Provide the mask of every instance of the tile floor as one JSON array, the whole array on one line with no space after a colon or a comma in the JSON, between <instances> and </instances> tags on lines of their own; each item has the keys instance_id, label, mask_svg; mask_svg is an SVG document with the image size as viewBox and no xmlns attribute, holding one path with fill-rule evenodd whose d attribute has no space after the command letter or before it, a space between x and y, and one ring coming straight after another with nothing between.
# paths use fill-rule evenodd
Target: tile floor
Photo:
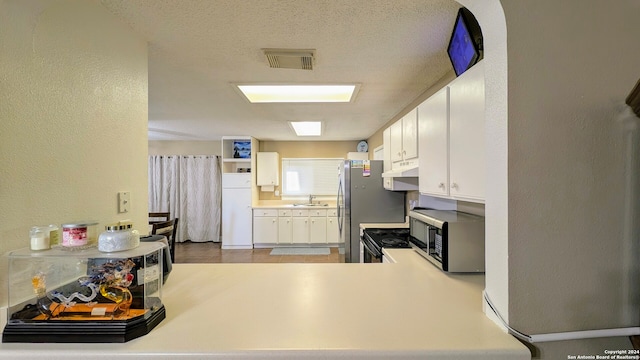
<instances>
[{"instance_id":1,"label":"tile floor","mask_svg":"<svg viewBox=\"0 0 640 360\"><path fill-rule=\"evenodd\" d=\"M220 243L207 242L203 243L188 242L176 243L175 254L175 263L339 263L338 248L332 246L330 255L269 255L272 249L268 248L263 249L241 250L223 250Z\"/></svg>"}]
</instances>

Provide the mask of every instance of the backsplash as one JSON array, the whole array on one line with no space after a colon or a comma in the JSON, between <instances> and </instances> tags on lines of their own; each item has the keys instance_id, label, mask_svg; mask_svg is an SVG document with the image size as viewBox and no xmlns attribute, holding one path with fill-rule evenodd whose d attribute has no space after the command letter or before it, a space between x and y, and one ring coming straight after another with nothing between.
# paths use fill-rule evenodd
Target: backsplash
<instances>
[{"instance_id":1,"label":"backsplash","mask_svg":"<svg viewBox=\"0 0 640 360\"><path fill-rule=\"evenodd\" d=\"M417 206L427 208L442 210L455 210L481 216L485 216L485 205L483 204L461 201L450 199L439 198L426 195L422 195L417 191L409 191L407 194L407 205L409 209L412 202L417 200Z\"/></svg>"}]
</instances>

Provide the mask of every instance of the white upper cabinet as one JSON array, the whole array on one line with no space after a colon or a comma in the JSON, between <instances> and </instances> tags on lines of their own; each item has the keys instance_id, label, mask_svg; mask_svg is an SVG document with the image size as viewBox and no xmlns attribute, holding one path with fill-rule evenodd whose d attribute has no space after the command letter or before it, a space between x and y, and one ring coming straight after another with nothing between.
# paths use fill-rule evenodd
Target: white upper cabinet
<instances>
[{"instance_id":1,"label":"white upper cabinet","mask_svg":"<svg viewBox=\"0 0 640 360\"><path fill-rule=\"evenodd\" d=\"M449 90L450 104L449 108L450 114L450 195L457 198L473 201L484 201L485 193L486 160L485 149L485 88L483 63L481 61L450 83Z\"/></svg>"},{"instance_id":2,"label":"white upper cabinet","mask_svg":"<svg viewBox=\"0 0 640 360\"><path fill-rule=\"evenodd\" d=\"M403 160L408 160L413 159L418 157L418 114L418 110L416 107L412 110L402 118L402 128Z\"/></svg>"},{"instance_id":3,"label":"white upper cabinet","mask_svg":"<svg viewBox=\"0 0 640 360\"><path fill-rule=\"evenodd\" d=\"M385 168L386 171L403 167L414 166L418 166L418 107L408 113L399 120L383 131L383 140L385 156L385 160L388 151L388 156L392 165L389 169Z\"/></svg>"},{"instance_id":4,"label":"white upper cabinet","mask_svg":"<svg viewBox=\"0 0 640 360\"><path fill-rule=\"evenodd\" d=\"M419 124L419 191L424 194L482 203L485 197L486 158L485 154L484 71L482 62L480 62L418 106Z\"/></svg>"},{"instance_id":5,"label":"white upper cabinet","mask_svg":"<svg viewBox=\"0 0 640 360\"><path fill-rule=\"evenodd\" d=\"M415 107L401 119L390 126L390 146L391 160L393 164L392 168L404 167L418 164L411 161L418 158L418 128L417 115L418 111Z\"/></svg>"},{"instance_id":6,"label":"white upper cabinet","mask_svg":"<svg viewBox=\"0 0 640 360\"><path fill-rule=\"evenodd\" d=\"M403 149L402 136L403 125L402 124L402 118L390 126L390 145L391 159L392 163L396 163L403 160L402 153Z\"/></svg>"},{"instance_id":7,"label":"white upper cabinet","mask_svg":"<svg viewBox=\"0 0 640 360\"><path fill-rule=\"evenodd\" d=\"M383 172L391 171L392 167L391 146L391 129L390 127L383 130Z\"/></svg>"},{"instance_id":8,"label":"white upper cabinet","mask_svg":"<svg viewBox=\"0 0 640 360\"><path fill-rule=\"evenodd\" d=\"M448 146L449 136L449 87L445 87L418 106L419 142L419 191L424 194L439 196L449 196L449 150Z\"/></svg>"},{"instance_id":9,"label":"white upper cabinet","mask_svg":"<svg viewBox=\"0 0 640 360\"><path fill-rule=\"evenodd\" d=\"M257 152L257 186L279 186L279 156L277 152Z\"/></svg>"}]
</instances>

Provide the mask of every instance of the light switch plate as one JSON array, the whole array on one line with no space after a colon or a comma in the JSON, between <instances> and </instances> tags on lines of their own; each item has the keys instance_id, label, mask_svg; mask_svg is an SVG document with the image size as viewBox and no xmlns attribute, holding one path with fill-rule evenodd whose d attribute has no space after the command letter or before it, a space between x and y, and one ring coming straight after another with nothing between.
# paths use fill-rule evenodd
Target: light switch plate
<instances>
[{"instance_id":1,"label":"light switch plate","mask_svg":"<svg viewBox=\"0 0 640 360\"><path fill-rule=\"evenodd\" d=\"M118 192L118 212L121 213L125 213L129 211L130 209L130 192Z\"/></svg>"}]
</instances>

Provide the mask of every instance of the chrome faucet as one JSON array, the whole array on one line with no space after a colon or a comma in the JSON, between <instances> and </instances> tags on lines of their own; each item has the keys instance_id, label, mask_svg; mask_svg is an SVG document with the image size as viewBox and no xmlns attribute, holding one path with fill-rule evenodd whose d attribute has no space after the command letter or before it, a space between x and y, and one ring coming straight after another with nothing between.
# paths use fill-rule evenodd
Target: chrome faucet
<instances>
[{"instance_id":1,"label":"chrome faucet","mask_svg":"<svg viewBox=\"0 0 640 360\"><path fill-rule=\"evenodd\" d=\"M316 196L310 195L309 196L309 202L307 203L312 204L313 204L313 199L317 197Z\"/></svg>"}]
</instances>

